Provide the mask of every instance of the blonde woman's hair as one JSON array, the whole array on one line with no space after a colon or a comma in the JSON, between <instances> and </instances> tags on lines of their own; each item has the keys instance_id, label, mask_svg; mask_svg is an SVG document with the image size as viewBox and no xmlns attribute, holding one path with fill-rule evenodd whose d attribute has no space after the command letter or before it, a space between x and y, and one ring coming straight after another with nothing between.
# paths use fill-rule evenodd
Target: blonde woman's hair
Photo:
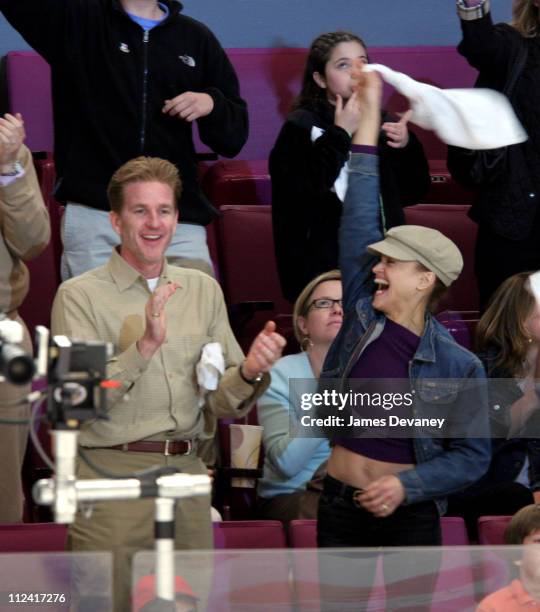
<instances>
[{"instance_id":1,"label":"blonde woman's hair","mask_svg":"<svg viewBox=\"0 0 540 612\"><path fill-rule=\"evenodd\" d=\"M535 305L535 300L527 285L531 272L522 272L512 276L504 281L493 295L485 312L478 323L476 334L476 342L478 351L482 352L491 347L498 349L498 355L493 365L504 368L514 377L524 375L524 364L530 345L530 335L525 327L526 320L531 314Z\"/></svg>"},{"instance_id":2,"label":"blonde woman's hair","mask_svg":"<svg viewBox=\"0 0 540 612\"><path fill-rule=\"evenodd\" d=\"M175 203L176 209L182 192L182 186L180 176L178 170L175 165L168 161L160 158L140 156L125 163L114 173L110 181L107 189L107 193L111 210L119 214L123 205L123 192L126 185L139 182L157 182L162 183L170 187L175 196Z\"/></svg>"},{"instance_id":3,"label":"blonde woman's hair","mask_svg":"<svg viewBox=\"0 0 540 612\"><path fill-rule=\"evenodd\" d=\"M513 18L511 24L521 35L527 38L532 38L538 36L540 33L540 10L539 6L535 5L534 0L514 0L512 10L512 14Z\"/></svg>"},{"instance_id":4,"label":"blonde woman's hair","mask_svg":"<svg viewBox=\"0 0 540 612\"><path fill-rule=\"evenodd\" d=\"M295 336L301 347L306 338L306 336L301 330L298 324L298 317L306 317L313 293L318 286L324 282L331 281L341 281L341 272L336 269L324 273L316 277L307 284L302 291L295 302L293 313L293 327Z\"/></svg>"}]
</instances>

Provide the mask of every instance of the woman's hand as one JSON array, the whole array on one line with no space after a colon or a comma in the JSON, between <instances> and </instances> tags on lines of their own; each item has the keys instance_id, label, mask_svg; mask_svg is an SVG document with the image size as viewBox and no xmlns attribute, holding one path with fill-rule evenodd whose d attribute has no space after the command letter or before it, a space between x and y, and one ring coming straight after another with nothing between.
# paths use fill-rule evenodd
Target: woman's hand
<instances>
[{"instance_id":1,"label":"woman's hand","mask_svg":"<svg viewBox=\"0 0 540 612\"><path fill-rule=\"evenodd\" d=\"M351 136L358 128L361 116L361 109L357 92L355 90L344 106L343 99L340 95L336 95L334 122L335 125L342 128Z\"/></svg>"},{"instance_id":2,"label":"woman's hand","mask_svg":"<svg viewBox=\"0 0 540 612\"><path fill-rule=\"evenodd\" d=\"M407 124L413 112L410 108L401 118L398 122L386 122L382 124L381 128L386 134L388 138L387 145L393 148L404 148L409 143L409 134Z\"/></svg>"},{"instance_id":3,"label":"woman's hand","mask_svg":"<svg viewBox=\"0 0 540 612\"><path fill-rule=\"evenodd\" d=\"M371 513L376 517L381 518L389 516L402 504L406 497L404 488L400 480L394 475L388 475L379 478L372 482L356 497L356 501L366 510Z\"/></svg>"},{"instance_id":4,"label":"woman's hand","mask_svg":"<svg viewBox=\"0 0 540 612\"><path fill-rule=\"evenodd\" d=\"M377 146L380 128L380 114L382 91L382 83L379 75L375 72L364 72L358 86L357 93L361 105L362 111L358 128L353 137L353 144L373 146Z\"/></svg>"}]
</instances>

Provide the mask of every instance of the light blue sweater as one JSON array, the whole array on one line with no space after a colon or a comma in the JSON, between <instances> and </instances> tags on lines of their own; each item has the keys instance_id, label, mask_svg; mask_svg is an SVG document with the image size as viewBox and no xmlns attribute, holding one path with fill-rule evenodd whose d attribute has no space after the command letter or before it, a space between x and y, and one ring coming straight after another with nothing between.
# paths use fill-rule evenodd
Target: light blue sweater
<instances>
[{"instance_id":1,"label":"light blue sweater","mask_svg":"<svg viewBox=\"0 0 540 612\"><path fill-rule=\"evenodd\" d=\"M289 408L289 379L315 379L306 352L284 357L277 361L271 370L271 385L258 401L257 407L259 424L263 426L263 441L265 452L263 475L258 484L258 492L261 497L268 498L303 490L315 471L331 454L327 439L309 438L294 438L289 435L290 426L296 426L296 418ZM293 417L290 423L290 413ZM296 401L291 397L291 402Z\"/></svg>"}]
</instances>

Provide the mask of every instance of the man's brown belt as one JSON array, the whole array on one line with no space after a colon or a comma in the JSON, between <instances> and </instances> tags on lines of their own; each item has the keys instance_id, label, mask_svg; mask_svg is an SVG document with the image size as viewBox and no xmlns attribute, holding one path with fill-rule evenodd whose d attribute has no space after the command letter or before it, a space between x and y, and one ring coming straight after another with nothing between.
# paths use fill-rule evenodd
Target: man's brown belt
<instances>
[{"instance_id":1,"label":"man's brown belt","mask_svg":"<svg viewBox=\"0 0 540 612\"><path fill-rule=\"evenodd\" d=\"M195 449L194 440L167 440L165 441L138 441L107 447L116 450L142 452L149 452L160 453L167 456L172 455L189 455Z\"/></svg>"}]
</instances>

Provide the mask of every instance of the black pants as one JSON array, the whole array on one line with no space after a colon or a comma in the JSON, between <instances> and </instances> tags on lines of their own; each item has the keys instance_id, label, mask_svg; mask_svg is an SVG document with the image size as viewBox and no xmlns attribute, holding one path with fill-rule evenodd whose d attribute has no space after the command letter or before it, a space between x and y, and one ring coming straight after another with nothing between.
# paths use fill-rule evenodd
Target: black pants
<instances>
[{"instance_id":1,"label":"black pants","mask_svg":"<svg viewBox=\"0 0 540 612\"><path fill-rule=\"evenodd\" d=\"M367 547L437 546L441 544L441 530L438 510L433 500L399 507L390 517L377 518L362 508L357 507L352 497L355 489L327 475L324 484L324 489L320 499L317 528L318 546L322 548ZM365 608L370 597L375 576L378 552L333 553L326 556L321 550L320 565L320 579L323 610L361 610ZM403 552L384 555L383 559L386 599L383 609L420 610L429 609L440 563L440 556L436 551L415 553L411 558L406 558Z\"/></svg>"},{"instance_id":2,"label":"black pants","mask_svg":"<svg viewBox=\"0 0 540 612\"><path fill-rule=\"evenodd\" d=\"M486 226L480 224L475 249L475 273L478 285L480 297L480 310L484 311L491 296L503 281L519 272L540 270L540 223L536 220L531 234L523 240L515 241L504 238L496 234Z\"/></svg>"}]
</instances>

